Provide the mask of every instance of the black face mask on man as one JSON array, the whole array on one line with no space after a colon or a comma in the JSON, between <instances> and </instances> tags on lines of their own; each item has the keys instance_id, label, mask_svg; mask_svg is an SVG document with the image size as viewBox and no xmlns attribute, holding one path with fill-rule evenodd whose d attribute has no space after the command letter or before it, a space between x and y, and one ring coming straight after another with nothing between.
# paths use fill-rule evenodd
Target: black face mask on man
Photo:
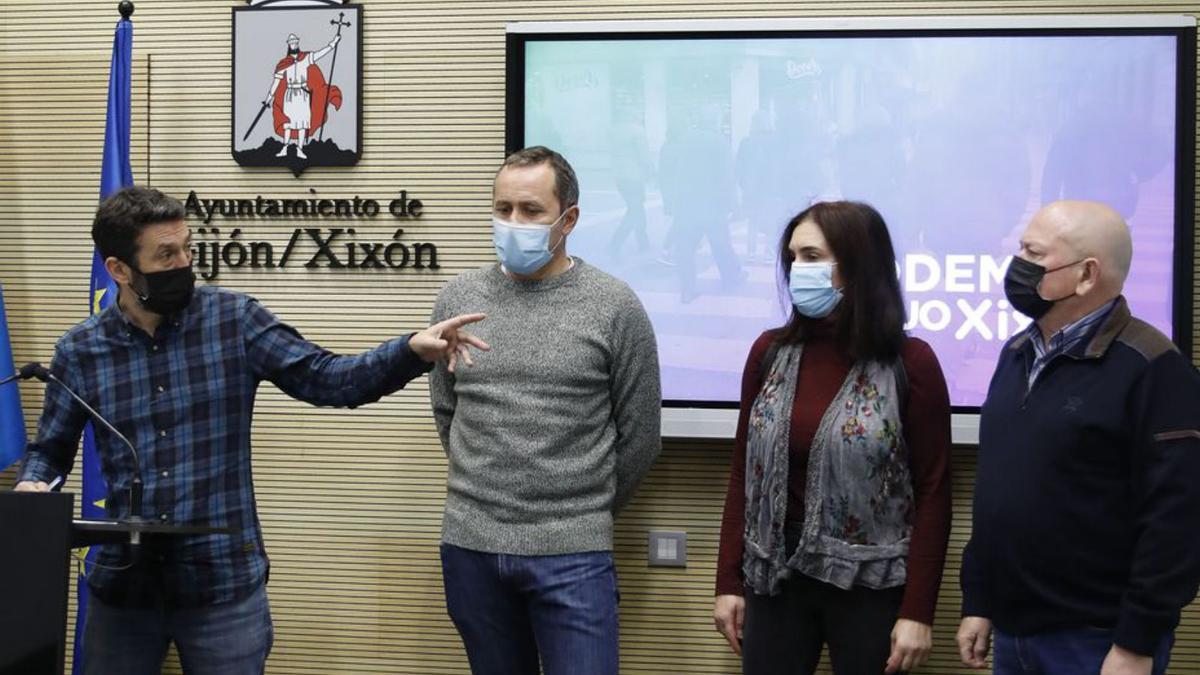
<instances>
[{"instance_id":1,"label":"black face mask on man","mask_svg":"<svg viewBox=\"0 0 1200 675\"><path fill-rule=\"evenodd\" d=\"M1004 285L1005 294L1010 304L1018 311L1036 321L1048 313L1055 303L1074 296L1075 292L1061 298L1049 300L1040 296L1039 287L1044 277L1048 274L1081 263L1083 259L1048 270L1043 266L1018 257L1013 257L1005 276Z\"/></svg>"},{"instance_id":2,"label":"black face mask on man","mask_svg":"<svg viewBox=\"0 0 1200 675\"><path fill-rule=\"evenodd\" d=\"M191 266L145 274L130 265L135 275L131 284L141 305L148 311L161 315L169 315L179 312L189 305L194 292L195 276ZM136 281L137 276L142 278L141 289Z\"/></svg>"}]
</instances>

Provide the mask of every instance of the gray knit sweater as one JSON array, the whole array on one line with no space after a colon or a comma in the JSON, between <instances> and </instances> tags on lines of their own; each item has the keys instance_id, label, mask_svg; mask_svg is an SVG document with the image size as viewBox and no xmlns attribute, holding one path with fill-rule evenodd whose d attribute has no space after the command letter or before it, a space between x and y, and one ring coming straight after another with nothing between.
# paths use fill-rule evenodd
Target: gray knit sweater
<instances>
[{"instance_id":1,"label":"gray knit sweater","mask_svg":"<svg viewBox=\"0 0 1200 675\"><path fill-rule=\"evenodd\" d=\"M450 461L443 527L443 542L476 551L522 555L542 555L612 550L612 516L627 503L661 450L659 369L653 328L638 298L627 285L576 257L574 267L554 278L523 282L508 277L496 263L461 275L444 286L434 307L433 322L468 312L485 312L489 318L468 328L491 345L490 353L475 352L473 369L459 363L453 375L440 363L430 375L431 400L441 440Z\"/></svg>"}]
</instances>

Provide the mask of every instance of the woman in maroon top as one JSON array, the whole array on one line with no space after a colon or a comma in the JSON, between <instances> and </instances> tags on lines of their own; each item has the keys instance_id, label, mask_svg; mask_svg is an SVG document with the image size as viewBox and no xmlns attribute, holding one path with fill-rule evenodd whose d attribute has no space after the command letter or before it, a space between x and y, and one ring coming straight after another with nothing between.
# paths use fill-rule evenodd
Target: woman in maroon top
<instances>
[{"instance_id":1,"label":"woman in maroon top","mask_svg":"<svg viewBox=\"0 0 1200 675\"><path fill-rule=\"evenodd\" d=\"M905 312L896 271L895 253L885 223L872 206L853 202L816 203L790 221L781 239L779 262L793 305L789 323L762 334L751 349L742 378L741 408L722 525L716 581L715 622L743 663L745 675L814 673L824 645L836 675L899 673L923 664L931 649L932 624L951 522L949 394L936 356L924 341L904 335ZM861 459L845 455L853 440L884 448L885 470L854 473L846 468ZM858 488L879 473L890 472L885 495ZM846 421L846 410L866 421L879 431L864 436L856 416ZM867 518L832 513L849 502L853 513L868 513ZM853 510L853 499L863 491L868 509ZM766 482L774 461L779 478L773 487ZM747 498L748 445L750 447L750 499ZM884 542L890 522L896 537ZM877 392L891 392L891 417L886 398Z\"/></svg>"}]
</instances>

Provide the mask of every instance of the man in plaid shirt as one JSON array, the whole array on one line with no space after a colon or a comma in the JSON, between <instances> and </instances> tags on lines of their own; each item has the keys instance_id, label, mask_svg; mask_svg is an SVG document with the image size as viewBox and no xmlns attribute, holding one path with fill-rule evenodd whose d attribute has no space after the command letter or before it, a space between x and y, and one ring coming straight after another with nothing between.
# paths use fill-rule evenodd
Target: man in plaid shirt
<instances>
[{"instance_id":1,"label":"man in plaid shirt","mask_svg":"<svg viewBox=\"0 0 1200 675\"><path fill-rule=\"evenodd\" d=\"M138 450L144 491L140 513L131 513L130 486L135 476L135 460L126 445L105 429L95 426L97 450L109 491L105 507L110 518L140 517L162 523L230 527L237 533L148 539L135 562L123 546L105 546L88 581L92 594L85 623L84 666L88 674L159 673L169 644L174 640L186 673L261 674L272 643L272 626L265 588L269 568L253 493L250 450L252 412L259 383L267 379L292 397L317 405L351 407L373 402L429 371L438 357L472 363L466 346L488 347L461 327L484 317L464 314L354 356L335 355L308 341L249 296L211 286L195 288L189 232L182 203L156 190L132 187L112 195L99 205L91 235L120 291L116 303L71 329L58 342L50 370L124 434ZM50 482L71 472L87 413L53 382L48 386L36 441L30 444L15 488L20 491L46 491Z\"/></svg>"}]
</instances>

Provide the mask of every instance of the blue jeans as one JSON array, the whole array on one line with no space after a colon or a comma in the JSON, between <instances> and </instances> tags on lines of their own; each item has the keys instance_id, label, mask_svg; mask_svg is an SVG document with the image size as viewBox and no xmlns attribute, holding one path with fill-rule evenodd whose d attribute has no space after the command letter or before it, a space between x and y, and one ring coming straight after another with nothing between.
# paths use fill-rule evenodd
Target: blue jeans
<instances>
[{"instance_id":1,"label":"blue jeans","mask_svg":"<svg viewBox=\"0 0 1200 675\"><path fill-rule=\"evenodd\" d=\"M606 551L563 555L527 556L483 553L443 544L441 551L447 610L463 640L473 675L539 675L539 658L545 675L616 675L618 671L618 588L612 554Z\"/></svg>"},{"instance_id":2,"label":"blue jeans","mask_svg":"<svg viewBox=\"0 0 1200 675\"><path fill-rule=\"evenodd\" d=\"M1096 675L1100 673L1103 662L1113 645L1113 631L1101 628L1083 628L1026 636L1013 636L998 631L994 632L993 675ZM1163 675L1166 671L1173 642L1173 635L1167 635L1154 656L1153 675Z\"/></svg>"},{"instance_id":3,"label":"blue jeans","mask_svg":"<svg viewBox=\"0 0 1200 675\"><path fill-rule=\"evenodd\" d=\"M124 608L107 605L94 596L89 598L84 634L83 653L85 675L160 675L170 642L175 642L185 675L262 675L273 641L273 630L265 584L247 598L233 603L189 609L171 609L160 607L150 609Z\"/></svg>"}]
</instances>

